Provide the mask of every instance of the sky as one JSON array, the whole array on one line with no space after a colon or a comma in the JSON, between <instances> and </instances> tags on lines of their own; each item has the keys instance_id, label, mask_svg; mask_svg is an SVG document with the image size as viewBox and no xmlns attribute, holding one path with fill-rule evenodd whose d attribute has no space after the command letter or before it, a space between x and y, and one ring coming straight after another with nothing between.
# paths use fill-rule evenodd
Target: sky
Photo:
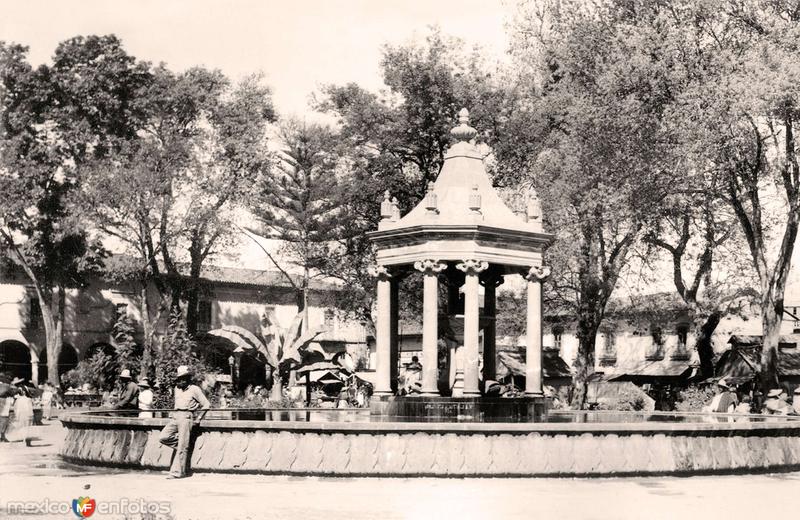
<instances>
[{"instance_id":1,"label":"sky","mask_svg":"<svg viewBox=\"0 0 800 520\"><path fill-rule=\"evenodd\" d=\"M510 11L508 0L242 0L238 1L180 0L55 0L47 2L36 0L0 0L0 39L30 46L29 59L34 64L47 63L59 41L78 35L114 33L121 38L127 51L138 58L154 62L166 62L171 69L178 71L196 65L218 68L234 79L259 71L264 73L266 82L274 89L274 102L281 115L304 116L308 109L309 96L323 84L354 81L375 91L382 86L379 68L382 45L403 43L425 36L430 26L438 25L444 33L461 38L469 45L478 44L500 59L507 46L504 24Z\"/></svg>"},{"instance_id":2,"label":"sky","mask_svg":"<svg viewBox=\"0 0 800 520\"><path fill-rule=\"evenodd\" d=\"M234 80L259 71L264 74L264 80L273 90L273 100L280 115L314 119L321 117L310 112L308 99L322 84L356 82L375 92L381 88L380 62L382 45L401 44L426 37L431 26L438 25L443 33L460 38L470 47L477 44L485 48L487 59L502 59L507 43L504 27L510 8L510 0L229 0L0 0L0 39L29 46L29 61L35 65L49 62L58 43L76 35L117 34L129 54L154 63L165 62L174 72L198 65L219 69ZM248 239L242 239L236 254L220 255L214 262L223 265L239 265L253 268L264 267L264 256L259 247ZM274 250L276 245L262 239L261 244Z\"/></svg>"}]
</instances>

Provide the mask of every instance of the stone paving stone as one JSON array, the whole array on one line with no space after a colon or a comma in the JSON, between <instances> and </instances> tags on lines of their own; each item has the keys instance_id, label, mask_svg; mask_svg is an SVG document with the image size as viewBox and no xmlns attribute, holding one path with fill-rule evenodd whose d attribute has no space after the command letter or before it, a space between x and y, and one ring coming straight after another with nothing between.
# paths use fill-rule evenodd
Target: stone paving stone
<instances>
[{"instance_id":1,"label":"stone paving stone","mask_svg":"<svg viewBox=\"0 0 800 520\"><path fill-rule=\"evenodd\" d=\"M159 460L161 456L162 450L166 450L166 448L162 447L159 441L159 433L158 430L149 432L145 445L141 459L141 463L145 466L160 467Z\"/></svg>"},{"instance_id":2,"label":"stone paving stone","mask_svg":"<svg viewBox=\"0 0 800 520\"><path fill-rule=\"evenodd\" d=\"M589 433L567 437L572 443L572 455L574 458L574 468L577 473L584 474L591 474L597 471L597 466L599 465L598 456L598 438Z\"/></svg>"},{"instance_id":3,"label":"stone paving stone","mask_svg":"<svg viewBox=\"0 0 800 520\"><path fill-rule=\"evenodd\" d=\"M389 433L378 436L379 446L377 451L378 457L377 467L381 474L392 474L390 475L402 474L405 465L406 457L405 451L406 447L406 439L408 436L395 433ZM410 446L409 449L414 449Z\"/></svg>"},{"instance_id":4,"label":"stone paving stone","mask_svg":"<svg viewBox=\"0 0 800 520\"><path fill-rule=\"evenodd\" d=\"M469 475L479 473L489 466L491 462L490 453L490 445L487 436L463 435L459 434L459 440L463 446L463 452L464 462L462 467L465 474Z\"/></svg>"},{"instance_id":5,"label":"stone paving stone","mask_svg":"<svg viewBox=\"0 0 800 520\"><path fill-rule=\"evenodd\" d=\"M350 461L347 468L351 474L367 474L373 472L378 463L378 453L379 441L377 435L365 434L353 435L350 444Z\"/></svg>"},{"instance_id":6,"label":"stone paving stone","mask_svg":"<svg viewBox=\"0 0 800 520\"><path fill-rule=\"evenodd\" d=\"M350 437L339 433L334 433L324 436L324 444L322 452L322 459L319 466L319 472L329 474L348 472L347 468L350 457Z\"/></svg>"},{"instance_id":7,"label":"stone paving stone","mask_svg":"<svg viewBox=\"0 0 800 520\"><path fill-rule=\"evenodd\" d=\"M765 455L765 446L762 438L754 436L748 436L747 441L749 461L749 466L752 467L761 468L766 467L767 463Z\"/></svg>"},{"instance_id":8,"label":"stone paving stone","mask_svg":"<svg viewBox=\"0 0 800 520\"><path fill-rule=\"evenodd\" d=\"M124 461L129 464L141 464L141 460L149 433L147 430L135 430L127 452Z\"/></svg>"},{"instance_id":9,"label":"stone paving stone","mask_svg":"<svg viewBox=\"0 0 800 520\"><path fill-rule=\"evenodd\" d=\"M115 463L120 463L124 462L127 453L130 449L130 445L134 434L134 430L119 430L119 434L111 455L111 461Z\"/></svg>"},{"instance_id":10,"label":"stone paving stone","mask_svg":"<svg viewBox=\"0 0 800 520\"><path fill-rule=\"evenodd\" d=\"M708 437L702 435L698 435L691 438L689 445L690 454L694 461L694 468L697 470L701 470L705 471L714 469L714 461Z\"/></svg>"},{"instance_id":11,"label":"stone paving stone","mask_svg":"<svg viewBox=\"0 0 800 520\"><path fill-rule=\"evenodd\" d=\"M738 434L728 438L729 450L731 457L731 464L732 468L746 468L749 462L747 439L743 436Z\"/></svg>"},{"instance_id":12,"label":"stone paving stone","mask_svg":"<svg viewBox=\"0 0 800 520\"><path fill-rule=\"evenodd\" d=\"M437 474L436 459L436 452L437 448L443 451L442 456L447 459L449 452L458 450L458 444L437 443L437 439L445 436L438 434L428 434L421 432L411 434L403 435L404 442L406 446L406 455L405 468L407 473L432 475ZM446 474L446 469L442 468L441 474Z\"/></svg>"},{"instance_id":13,"label":"stone paving stone","mask_svg":"<svg viewBox=\"0 0 800 520\"><path fill-rule=\"evenodd\" d=\"M669 438L672 449L676 471L683 472L688 472L695 469L695 462L692 455L690 439L681 435L674 436L670 436Z\"/></svg>"},{"instance_id":14,"label":"stone paving stone","mask_svg":"<svg viewBox=\"0 0 800 520\"><path fill-rule=\"evenodd\" d=\"M432 457L433 462L431 467L434 474L439 475L464 475L466 438L453 433L440 434L433 437L434 443Z\"/></svg>"},{"instance_id":15,"label":"stone paving stone","mask_svg":"<svg viewBox=\"0 0 800 520\"><path fill-rule=\"evenodd\" d=\"M543 474L547 471L545 458L543 455L546 448L546 437L538 433L529 433L519 438L519 450L518 454L520 459L518 470L523 474Z\"/></svg>"},{"instance_id":16,"label":"stone paving stone","mask_svg":"<svg viewBox=\"0 0 800 520\"><path fill-rule=\"evenodd\" d=\"M119 433L124 430L114 430L108 431L103 435L100 443L99 456L101 461L111 463L115 446L119 442Z\"/></svg>"},{"instance_id":17,"label":"stone paving stone","mask_svg":"<svg viewBox=\"0 0 800 520\"><path fill-rule=\"evenodd\" d=\"M782 465L784 462L784 453L779 439L773 437L768 439L764 444L765 446L765 462L767 467L776 467Z\"/></svg>"},{"instance_id":18,"label":"stone paving stone","mask_svg":"<svg viewBox=\"0 0 800 520\"><path fill-rule=\"evenodd\" d=\"M323 457L322 452L324 445L324 441L321 434L315 433L304 433L297 436L298 441L297 446L297 456L292 465L293 471L307 473L318 472Z\"/></svg>"},{"instance_id":19,"label":"stone paving stone","mask_svg":"<svg viewBox=\"0 0 800 520\"><path fill-rule=\"evenodd\" d=\"M269 455L270 443L271 445L270 433L262 430L253 431L249 441L245 453L245 457L241 467L246 470L252 471L265 470Z\"/></svg>"},{"instance_id":20,"label":"stone paving stone","mask_svg":"<svg viewBox=\"0 0 800 520\"><path fill-rule=\"evenodd\" d=\"M485 470L493 475L511 475L515 474L519 471L520 459L518 451L519 447L516 436L507 434L490 435L490 463Z\"/></svg>"},{"instance_id":21,"label":"stone paving stone","mask_svg":"<svg viewBox=\"0 0 800 520\"><path fill-rule=\"evenodd\" d=\"M715 462L715 469L729 469L733 466L733 461L727 436L715 436L710 438L710 443Z\"/></svg>"},{"instance_id":22,"label":"stone paving stone","mask_svg":"<svg viewBox=\"0 0 800 520\"><path fill-rule=\"evenodd\" d=\"M76 436L78 431L72 428L68 428L66 432L65 438L63 443L60 449L60 455L67 457L74 457L74 451L77 445L75 441Z\"/></svg>"},{"instance_id":23,"label":"stone paving stone","mask_svg":"<svg viewBox=\"0 0 800 520\"><path fill-rule=\"evenodd\" d=\"M267 466L268 470L272 472L287 472L292 470L292 466L296 456L297 443L296 434L289 432L279 432L273 436L273 441L271 451L271 457Z\"/></svg>"},{"instance_id":24,"label":"stone paving stone","mask_svg":"<svg viewBox=\"0 0 800 520\"><path fill-rule=\"evenodd\" d=\"M220 464L226 469L238 469L244 464L246 457L246 451L251 438L252 438L252 432L232 432L226 436L226 441Z\"/></svg>"}]
</instances>

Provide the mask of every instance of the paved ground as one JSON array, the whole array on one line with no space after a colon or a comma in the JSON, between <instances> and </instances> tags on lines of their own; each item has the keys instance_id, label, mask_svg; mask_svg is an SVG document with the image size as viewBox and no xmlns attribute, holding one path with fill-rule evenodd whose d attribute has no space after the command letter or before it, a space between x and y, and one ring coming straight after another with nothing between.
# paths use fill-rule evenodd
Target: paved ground
<instances>
[{"instance_id":1,"label":"paved ground","mask_svg":"<svg viewBox=\"0 0 800 520\"><path fill-rule=\"evenodd\" d=\"M295 520L324 519L475 519L642 519L679 518L736 519L768 518L789 514L795 509L800 488L800 473L747 476L710 476L683 478L561 479L395 479L315 478L198 474L187 480L166 480L164 474L153 472L133 472L81 467L64 464L56 456L65 430L56 422L33 430L38 439L27 449L22 443L0 444L0 518L19 517L7 507L10 501L33 502L33 508L50 507L53 514L42 514L41 509L22 518L78 518L70 511L60 514L75 497L87 496L97 500L97 512L92 518L142 518L136 513L143 502L151 509L161 505L169 514L143 517L188 519L192 518L249 519L290 518ZM103 514L101 507L126 507L127 515Z\"/></svg>"}]
</instances>

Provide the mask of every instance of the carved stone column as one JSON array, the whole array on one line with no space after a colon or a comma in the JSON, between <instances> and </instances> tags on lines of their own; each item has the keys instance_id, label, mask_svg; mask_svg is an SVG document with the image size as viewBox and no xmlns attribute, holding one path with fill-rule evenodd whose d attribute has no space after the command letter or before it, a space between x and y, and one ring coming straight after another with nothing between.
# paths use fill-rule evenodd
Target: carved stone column
<instances>
[{"instance_id":1,"label":"carved stone column","mask_svg":"<svg viewBox=\"0 0 800 520\"><path fill-rule=\"evenodd\" d=\"M465 273L465 281L464 290L465 298L464 321L464 396L470 396L479 395L479 363L480 359L479 340L479 275L489 267L488 261L465 260L455 267Z\"/></svg>"},{"instance_id":2,"label":"carved stone column","mask_svg":"<svg viewBox=\"0 0 800 520\"><path fill-rule=\"evenodd\" d=\"M447 265L436 260L424 260L415 262L414 267L423 273L424 277L423 304L423 331L422 348L423 352L422 371L422 395L439 395L438 384L438 274L446 269Z\"/></svg>"},{"instance_id":3,"label":"carved stone column","mask_svg":"<svg viewBox=\"0 0 800 520\"><path fill-rule=\"evenodd\" d=\"M377 278L376 354L376 375L374 395L391 395L391 369L393 361L391 354L392 339L391 334L392 302L391 294L392 276L384 265L371 268L371 274Z\"/></svg>"},{"instance_id":4,"label":"carved stone column","mask_svg":"<svg viewBox=\"0 0 800 520\"><path fill-rule=\"evenodd\" d=\"M39 382L39 362L38 360L36 361L32 361L31 364L31 381L33 384L38 386Z\"/></svg>"},{"instance_id":5,"label":"carved stone column","mask_svg":"<svg viewBox=\"0 0 800 520\"><path fill-rule=\"evenodd\" d=\"M527 281L527 296L528 300L527 311L526 372L526 383L525 394L533 396L543 396L542 375L542 299L541 284L550 275L550 267L534 266L524 275Z\"/></svg>"}]
</instances>

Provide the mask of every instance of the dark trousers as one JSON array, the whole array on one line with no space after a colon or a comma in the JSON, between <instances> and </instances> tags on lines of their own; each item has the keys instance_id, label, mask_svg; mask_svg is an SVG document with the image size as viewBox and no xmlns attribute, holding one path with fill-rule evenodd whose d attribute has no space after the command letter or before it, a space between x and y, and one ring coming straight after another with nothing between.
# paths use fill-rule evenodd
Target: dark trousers
<instances>
[{"instance_id":1,"label":"dark trousers","mask_svg":"<svg viewBox=\"0 0 800 520\"><path fill-rule=\"evenodd\" d=\"M188 469L190 440L193 424L193 417L191 412L174 412L170 422L163 428L159 439L162 444L175 450L172 460L170 471L170 475L181 477L186 476Z\"/></svg>"}]
</instances>

